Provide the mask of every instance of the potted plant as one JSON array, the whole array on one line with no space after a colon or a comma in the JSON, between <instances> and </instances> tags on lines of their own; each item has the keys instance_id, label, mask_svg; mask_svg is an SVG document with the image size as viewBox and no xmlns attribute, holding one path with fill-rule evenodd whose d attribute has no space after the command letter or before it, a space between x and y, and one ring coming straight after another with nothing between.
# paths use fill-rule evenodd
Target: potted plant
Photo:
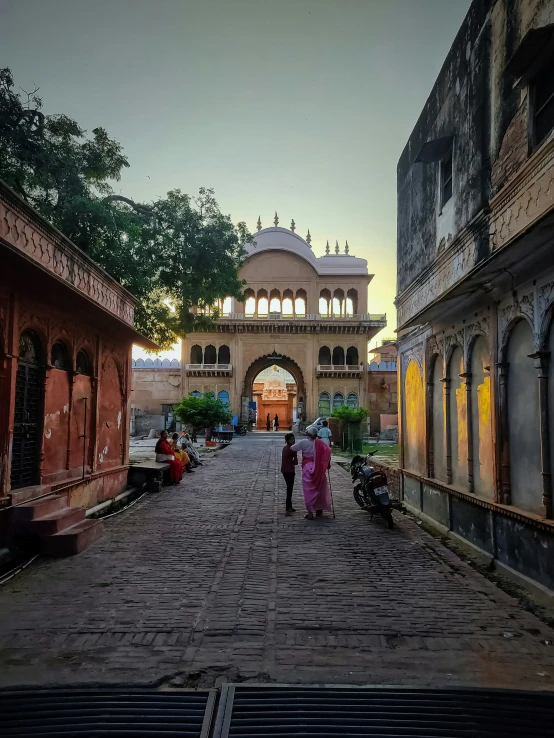
<instances>
[{"instance_id":1,"label":"potted plant","mask_svg":"<svg viewBox=\"0 0 554 738\"><path fill-rule=\"evenodd\" d=\"M205 429L210 431L207 435L206 446L217 446L216 442L211 440L211 432L220 424L226 424L230 422L232 416L227 407L220 399L215 398L214 393L207 393L201 397L195 397L191 395L182 398L180 402L174 406L174 414L181 422L190 426L195 434L200 429Z\"/></svg>"}]
</instances>

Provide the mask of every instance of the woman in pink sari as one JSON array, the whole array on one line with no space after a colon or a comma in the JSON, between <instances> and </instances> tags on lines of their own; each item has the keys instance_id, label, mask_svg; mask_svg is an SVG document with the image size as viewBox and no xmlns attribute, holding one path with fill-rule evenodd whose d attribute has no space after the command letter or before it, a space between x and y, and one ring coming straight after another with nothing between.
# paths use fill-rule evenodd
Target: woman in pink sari
<instances>
[{"instance_id":1,"label":"woman in pink sari","mask_svg":"<svg viewBox=\"0 0 554 738\"><path fill-rule=\"evenodd\" d=\"M324 510L328 511L332 510L331 496L326 474L327 475L332 449L317 437L317 428L311 426L306 429L306 438L293 445L292 451L302 451L302 483L307 513L305 517L310 520L314 520L314 513L318 516L322 515Z\"/></svg>"}]
</instances>

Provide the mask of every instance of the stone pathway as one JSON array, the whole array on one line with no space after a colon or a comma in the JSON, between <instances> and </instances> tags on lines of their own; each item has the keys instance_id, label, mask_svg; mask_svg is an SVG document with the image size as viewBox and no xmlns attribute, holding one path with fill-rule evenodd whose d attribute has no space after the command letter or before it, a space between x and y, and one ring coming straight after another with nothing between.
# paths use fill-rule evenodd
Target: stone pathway
<instances>
[{"instance_id":1,"label":"stone pathway","mask_svg":"<svg viewBox=\"0 0 554 738\"><path fill-rule=\"evenodd\" d=\"M72 682L165 682L208 685L219 679L260 681L420 685L461 685L554 690L554 645L554 632L421 530L411 519L397 515L398 529L390 533L379 519L373 521L353 503L349 476L336 466L332 473L337 519L303 520L299 479L295 488L297 516L284 518L284 487L279 471L282 439L254 434L237 439L179 487L166 488L159 496L149 496L122 515L107 520L105 538L73 559L42 561L0 589L0 684L56 684Z\"/></svg>"}]
</instances>

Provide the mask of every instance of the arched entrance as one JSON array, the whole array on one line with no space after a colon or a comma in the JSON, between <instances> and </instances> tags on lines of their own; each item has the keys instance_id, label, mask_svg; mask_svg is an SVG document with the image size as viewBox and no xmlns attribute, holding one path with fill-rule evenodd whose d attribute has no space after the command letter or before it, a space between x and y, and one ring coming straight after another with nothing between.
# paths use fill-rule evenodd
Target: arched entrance
<instances>
[{"instance_id":1,"label":"arched entrance","mask_svg":"<svg viewBox=\"0 0 554 738\"><path fill-rule=\"evenodd\" d=\"M264 413L258 412L258 426L265 428L265 420L268 410L272 419L277 414L280 418L280 430L289 430L293 420L302 417L306 411L305 400L306 396L304 379L302 371L298 365L291 358L275 353L260 357L253 362L247 370L244 382L244 396L251 402L257 401L254 389L255 382L261 373L274 366L284 370L293 378L295 385L295 391L290 409L290 416L286 419L291 421L283 425L277 406L267 409L264 401Z\"/></svg>"}]
</instances>

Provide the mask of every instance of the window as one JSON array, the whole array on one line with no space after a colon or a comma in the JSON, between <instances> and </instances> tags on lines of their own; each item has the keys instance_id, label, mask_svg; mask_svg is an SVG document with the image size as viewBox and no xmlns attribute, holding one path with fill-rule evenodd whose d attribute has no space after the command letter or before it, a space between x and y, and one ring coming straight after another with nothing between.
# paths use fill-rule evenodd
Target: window
<instances>
[{"instance_id":1,"label":"window","mask_svg":"<svg viewBox=\"0 0 554 738\"><path fill-rule=\"evenodd\" d=\"M329 416L331 412L331 399L330 394L326 392L322 392L319 396L318 409L318 414L321 416Z\"/></svg>"},{"instance_id":2,"label":"window","mask_svg":"<svg viewBox=\"0 0 554 738\"><path fill-rule=\"evenodd\" d=\"M359 356L357 347L350 346L347 350L346 357L346 364L350 366L354 366L359 365Z\"/></svg>"},{"instance_id":3,"label":"window","mask_svg":"<svg viewBox=\"0 0 554 738\"><path fill-rule=\"evenodd\" d=\"M344 348L340 346L336 346L338 347L334 347L332 357L332 364L335 366L345 366L345 355Z\"/></svg>"},{"instance_id":4,"label":"window","mask_svg":"<svg viewBox=\"0 0 554 738\"><path fill-rule=\"evenodd\" d=\"M256 300L254 291L250 289L245 291L246 300L245 303L245 314L251 316L255 315L256 309Z\"/></svg>"},{"instance_id":5,"label":"window","mask_svg":"<svg viewBox=\"0 0 554 738\"><path fill-rule=\"evenodd\" d=\"M356 393L352 392L348 394L347 399L347 406L350 408L358 408L358 397Z\"/></svg>"},{"instance_id":6,"label":"window","mask_svg":"<svg viewBox=\"0 0 554 738\"><path fill-rule=\"evenodd\" d=\"M453 166L452 149L440 163L440 193L441 199L440 204L442 209L447 202L451 199L452 195Z\"/></svg>"},{"instance_id":7,"label":"window","mask_svg":"<svg viewBox=\"0 0 554 738\"><path fill-rule=\"evenodd\" d=\"M221 345L218 350L218 359L217 364L230 364L230 348L226 345Z\"/></svg>"},{"instance_id":8,"label":"window","mask_svg":"<svg viewBox=\"0 0 554 738\"><path fill-rule=\"evenodd\" d=\"M85 351L81 350L77 353L76 362L76 369L77 373L90 376L92 374L92 370L91 363Z\"/></svg>"},{"instance_id":9,"label":"window","mask_svg":"<svg viewBox=\"0 0 554 738\"><path fill-rule=\"evenodd\" d=\"M204 364L211 364L215 365L217 362L217 354L215 346L211 345L205 346L204 357Z\"/></svg>"},{"instance_id":10,"label":"window","mask_svg":"<svg viewBox=\"0 0 554 738\"><path fill-rule=\"evenodd\" d=\"M71 361L67 350L63 343L57 343L53 345L51 353L51 363L54 368L64 371L69 371L71 367Z\"/></svg>"},{"instance_id":11,"label":"window","mask_svg":"<svg viewBox=\"0 0 554 738\"><path fill-rule=\"evenodd\" d=\"M202 393L196 390L192 392L191 391L190 396L197 398L201 398L202 397Z\"/></svg>"},{"instance_id":12,"label":"window","mask_svg":"<svg viewBox=\"0 0 554 738\"><path fill-rule=\"evenodd\" d=\"M203 356L202 347L199 345L194 345L191 347L190 358L190 364L203 364Z\"/></svg>"},{"instance_id":13,"label":"window","mask_svg":"<svg viewBox=\"0 0 554 738\"><path fill-rule=\"evenodd\" d=\"M333 397L333 409L336 409L341 407L344 406L344 395L341 393L335 393Z\"/></svg>"},{"instance_id":14,"label":"window","mask_svg":"<svg viewBox=\"0 0 554 738\"><path fill-rule=\"evenodd\" d=\"M229 393L226 391L220 391L217 397L222 403L228 407L229 407Z\"/></svg>"},{"instance_id":15,"label":"window","mask_svg":"<svg viewBox=\"0 0 554 738\"><path fill-rule=\"evenodd\" d=\"M331 365L331 353L330 348L326 346L322 346L319 350L318 359L318 364L327 366Z\"/></svg>"},{"instance_id":16,"label":"window","mask_svg":"<svg viewBox=\"0 0 554 738\"><path fill-rule=\"evenodd\" d=\"M539 145L548 135L554 127L554 61L552 58L549 63L543 68L535 78L533 85L533 142L535 146Z\"/></svg>"}]
</instances>

